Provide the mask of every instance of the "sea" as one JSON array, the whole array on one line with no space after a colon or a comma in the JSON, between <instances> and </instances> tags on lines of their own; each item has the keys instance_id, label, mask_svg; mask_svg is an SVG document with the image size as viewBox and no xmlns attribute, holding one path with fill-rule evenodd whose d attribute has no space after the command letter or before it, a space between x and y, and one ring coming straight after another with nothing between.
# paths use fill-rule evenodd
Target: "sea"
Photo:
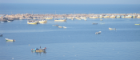
<instances>
[{"instance_id":1,"label":"sea","mask_svg":"<svg viewBox=\"0 0 140 60\"><path fill-rule=\"evenodd\" d=\"M69 19L65 22L54 22L54 20L47 20L47 24L43 24L31 25L27 24L27 20L15 20L11 22L0 23L0 34L4 34L3 35L0 39L0 60L140 60L140 25L134 25L136 24L140 24L140 19L134 18L104 18L103 18L101 22L100 19L93 19L87 18L87 21L83 20L79 20L73 19L75 20L69 20ZM110 4L105 4L99 5L101 4L0 4L0 14L24 14L28 13L31 14L99 14L116 13L120 14L121 13L127 14L132 13L140 13L140 5L130 5L118 4L120 5L114 4L116 5ZM41 48L47 48L45 52L39 53L30 51L32 50L30 49ZM5 38L13 39L17 40L14 42L7 42L6 43ZM68 28L58 28L57 26L53 26L56 25L65 26ZM109 30L109 26L111 28L116 28L116 30ZM95 34L95 32L99 32L97 31L101 31L101 34ZM98 23L97 25L93 25L92 23Z\"/></svg>"}]
</instances>

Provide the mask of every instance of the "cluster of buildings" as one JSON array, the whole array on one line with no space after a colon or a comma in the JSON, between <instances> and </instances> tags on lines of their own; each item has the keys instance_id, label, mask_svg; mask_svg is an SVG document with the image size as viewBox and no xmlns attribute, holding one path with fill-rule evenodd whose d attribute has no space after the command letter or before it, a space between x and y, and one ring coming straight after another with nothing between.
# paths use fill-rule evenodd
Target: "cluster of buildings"
<instances>
[{"instance_id":1,"label":"cluster of buildings","mask_svg":"<svg viewBox=\"0 0 140 60\"><path fill-rule=\"evenodd\" d=\"M0 14L0 21L10 21L15 20L30 19L71 19L71 20L75 19L79 20L83 19L86 20L88 18L96 19L97 18L140 18L140 14L133 13L131 14L11 14L13 15Z\"/></svg>"}]
</instances>

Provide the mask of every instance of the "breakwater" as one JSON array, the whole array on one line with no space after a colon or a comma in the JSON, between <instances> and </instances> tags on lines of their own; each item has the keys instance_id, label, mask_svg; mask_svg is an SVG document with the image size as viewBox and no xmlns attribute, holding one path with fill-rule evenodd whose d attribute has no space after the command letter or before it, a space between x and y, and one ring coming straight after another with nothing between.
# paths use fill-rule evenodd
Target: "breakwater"
<instances>
[{"instance_id":1,"label":"breakwater","mask_svg":"<svg viewBox=\"0 0 140 60\"><path fill-rule=\"evenodd\" d=\"M100 18L100 19L103 18L140 18L140 14L136 13L131 13L129 14L14 14L8 15L4 14L0 14L0 21L8 21L12 20L10 21L15 20L30 19L73 19L71 20L75 19L79 19L77 20L89 18L93 19Z\"/></svg>"}]
</instances>

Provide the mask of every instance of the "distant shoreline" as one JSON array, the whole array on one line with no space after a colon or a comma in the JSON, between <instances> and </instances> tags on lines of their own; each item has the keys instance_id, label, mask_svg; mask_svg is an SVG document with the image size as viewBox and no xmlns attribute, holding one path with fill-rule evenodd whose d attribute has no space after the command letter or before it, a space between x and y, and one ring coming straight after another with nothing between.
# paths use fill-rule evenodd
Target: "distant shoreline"
<instances>
[{"instance_id":1,"label":"distant shoreline","mask_svg":"<svg viewBox=\"0 0 140 60\"><path fill-rule=\"evenodd\" d=\"M5 14L0 14L0 21L5 21L12 20L10 21L15 20L30 19L47 19L45 20L52 19L84 19L89 18L94 19L101 18L99 19L106 18L140 18L140 14L139 13L135 13L123 14L119 14L113 13L115 14L108 14L110 13L106 14L30 14L26 13L28 14L13 14L9 15Z\"/></svg>"}]
</instances>

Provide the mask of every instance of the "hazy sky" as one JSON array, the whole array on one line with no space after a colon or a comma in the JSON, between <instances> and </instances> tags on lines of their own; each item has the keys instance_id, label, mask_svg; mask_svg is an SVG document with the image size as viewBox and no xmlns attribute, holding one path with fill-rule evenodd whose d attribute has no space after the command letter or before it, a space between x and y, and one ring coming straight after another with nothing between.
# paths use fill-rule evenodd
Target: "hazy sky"
<instances>
[{"instance_id":1,"label":"hazy sky","mask_svg":"<svg viewBox=\"0 0 140 60\"><path fill-rule=\"evenodd\" d=\"M140 0L0 0L0 3L40 3L43 4L41 3L46 4L140 4Z\"/></svg>"}]
</instances>

